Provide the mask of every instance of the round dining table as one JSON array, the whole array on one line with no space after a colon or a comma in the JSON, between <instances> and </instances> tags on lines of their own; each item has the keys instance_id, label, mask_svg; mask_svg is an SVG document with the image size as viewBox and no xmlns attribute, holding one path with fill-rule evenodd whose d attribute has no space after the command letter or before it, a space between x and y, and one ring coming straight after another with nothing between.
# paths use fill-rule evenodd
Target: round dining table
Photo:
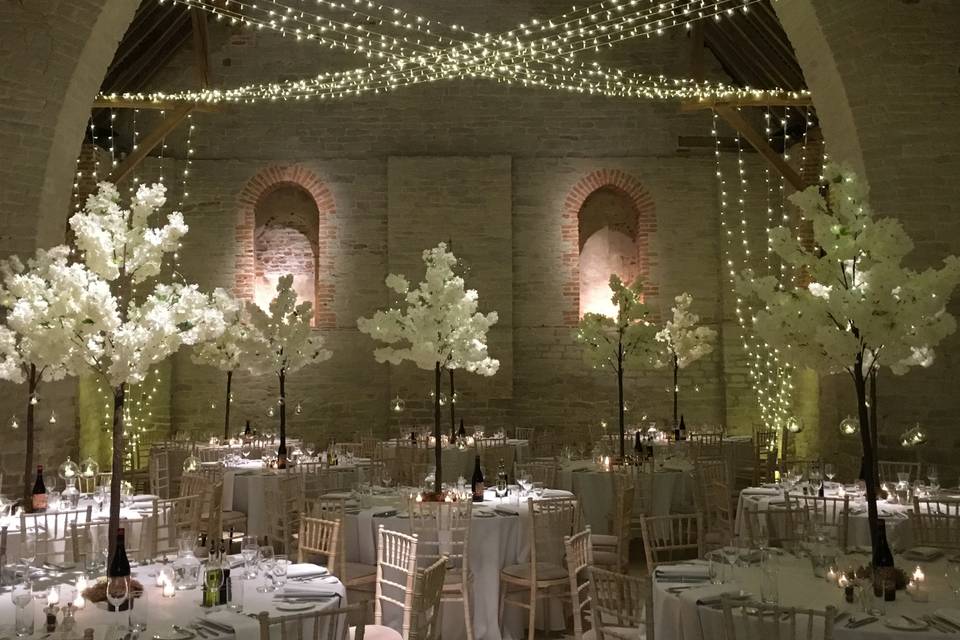
<instances>
[{"instance_id":1,"label":"round dining table","mask_svg":"<svg viewBox=\"0 0 960 640\"><path fill-rule=\"evenodd\" d=\"M455 445L444 445L441 450L441 462L443 470L443 482L451 484L457 483L458 477L464 477L468 482L471 478L478 452L476 446L468 446L461 448ZM529 441L522 439L506 439L506 445L514 449L515 463L522 463L529 458ZM383 442L382 452L384 461L389 463L397 456L398 440L394 438ZM433 448L422 447L426 461L433 462ZM486 475L492 475L495 470L485 469Z\"/></svg>"},{"instance_id":2,"label":"round dining table","mask_svg":"<svg viewBox=\"0 0 960 640\"><path fill-rule=\"evenodd\" d=\"M217 638L240 640L260 640L259 622L249 615L265 611L273 616L291 615L281 609L290 604L286 599L295 589L299 595L306 588L317 593L309 597L310 611L346 606L346 590L338 578L328 575L296 581L290 580L276 592L258 592L257 588L266 584L263 576L243 581L242 595L236 599L242 607L242 612L222 606L211 608L201 607L202 593L200 589L178 590L173 597L164 597L156 582L159 565L132 566L131 577L144 585L144 596L135 601L136 618L146 621L146 628L139 637L166 640L187 640L187 636L175 630L172 625L176 624L192 633L188 640L210 640ZM108 612L104 603L86 602L82 609L76 610L74 636L79 638L85 628L93 628L95 640L120 640L126 630L120 631L118 625L126 626L131 615L126 612ZM55 589L62 605L75 599L77 575L65 574L55 577L45 577L35 574L35 582L40 581L44 599L51 589ZM12 601L9 587L5 587L0 601L0 637L14 638L15 606ZM54 638L44 631L46 599L35 600L27 607L32 610L35 628L34 639ZM312 568L314 565L290 565L291 576L297 568ZM342 636L346 637L345 627Z\"/></svg>"},{"instance_id":3,"label":"round dining table","mask_svg":"<svg viewBox=\"0 0 960 640\"><path fill-rule=\"evenodd\" d=\"M915 597L903 590L897 591L895 601L885 603L881 596L868 605L879 608L868 614L857 596L854 603L846 603L844 590L825 578L814 575L810 559L783 554L771 556L768 560L777 587L780 606L824 610L830 605L838 609L832 637L838 640L907 640L914 637L931 637L960 632L960 600L950 587L947 574L956 570L956 565L944 556L937 560L919 564L898 557L895 564L909 575L919 566L925 577L923 594ZM659 566L653 577L653 608L655 637L659 640L711 640L724 638L723 615L720 599L723 593L750 603L761 599L761 566L756 564L734 568L732 578L727 567L728 581L722 584L711 583L707 576L707 565L700 561L685 564L692 570L683 580L670 570L671 566ZM856 566L870 564L868 554L855 554ZM822 637L822 622L814 631L813 638ZM703 572L696 578L696 562L702 565ZM735 618L735 624L740 624L743 618Z\"/></svg>"},{"instance_id":4,"label":"round dining table","mask_svg":"<svg viewBox=\"0 0 960 640\"><path fill-rule=\"evenodd\" d=\"M528 506L525 498L519 498L515 487L511 487L511 496L500 499L488 488L484 503L474 503L469 540L469 559L472 576L471 593L474 637L486 640L519 640L525 637L526 612L511 606L505 610L502 628L498 621L500 570L507 566L528 561L530 552ZM402 498L398 496L396 506L358 507L348 508L344 527L347 543L347 557L349 561L372 565L376 563L376 535L379 527L408 534L411 530L409 517L403 509ZM444 606L441 637L445 640L460 640L466 637L462 604L454 602ZM563 630L562 606L551 607L550 629ZM559 490L546 490L542 497L570 497L570 492ZM538 627L546 627L542 614L544 607L538 607Z\"/></svg>"}]
</instances>

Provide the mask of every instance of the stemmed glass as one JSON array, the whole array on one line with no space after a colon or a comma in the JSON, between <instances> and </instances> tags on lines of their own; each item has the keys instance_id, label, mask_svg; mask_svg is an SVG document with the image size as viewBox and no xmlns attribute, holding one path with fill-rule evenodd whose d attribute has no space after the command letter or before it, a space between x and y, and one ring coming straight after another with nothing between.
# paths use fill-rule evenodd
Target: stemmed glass
<instances>
[{"instance_id":1,"label":"stemmed glass","mask_svg":"<svg viewBox=\"0 0 960 640\"><path fill-rule=\"evenodd\" d=\"M32 567L36 559L37 549L37 530L26 527L21 531L19 548L20 560L28 573L30 567Z\"/></svg>"},{"instance_id":2,"label":"stemmed glass","mask_svg":"<svg viewBox=\"0 0 960 640\"><path fill-rule=\"evenodd\" d=\"M381 482L384 487L389 487L392 483L392 478L389 471L388 467L384 466L381 471Z\"/></svg>"},{"instance_id":3,"label":"stemmed glass","mask_svg":"<svg viewBox=\"0 0 960 640\"><path fill-rule=\"evenodd\" d=\"M31 605L33 601L30 585L25 578L22 582L18 573L18 575L11 592L11 599L16 608L15 617L15 632L18 637L28 636L33 634L34 630L34 618L32 606L27 612L27 607Z\"/></svg>"},{"instance_id":4,"label":"stemmed glass","mask_svg":"<svg viewBox=\"0 0 960 640\"><path fill-rule=\"evenodd\" d=\"M945 573L946 582L953 592L955 596L960 596L960 563L949 562L947 566Z\"/></svg>"},{"instance_id":5,"label":"stemmed glass","mask_svg":"<svg viewBox=\"0 0 960 640\"><path fill-rule=\"evenodd\" d=\"M122 613L129 610L129 603L127 602L130 597L130 582L128 577L124 576L122 577L116 576L108 578L106 590L106 598L111 610ZM129 613L127 613L128 625L116 625L121 627L125 627L129 626ZM128 607L121 608L126 603Z\"/></svg>"},{"instance_id":6,"label":"stemmed glass","mask_svg":"<svg viewBox=\"0 0 960 640\"><path fill-rule=\"evenodd\" d=\"M96 486L93 496L93 500L97 507L98 511L103 511L103 505L105 501L107 492L107 487L103 485Z\"/></svg>"},{"instance_id":7,"label":"stemmed glass","mask_svg":"<svg viewBox=\"0 0 960 640\"><path fill-rule=\"evenodd\" d=\"M259 549L259 560L260 568L266 580L265 584L257 587L257 591L261 593L271 592L275 590L273 569L275 561L274 551L272 547L268 546L264 546Z\"/></svg>"},{"instance_id":8,"label":"stemmed glass","mask_svg":"<svg viewBox=\"0 0 960 640\"><path fill-rule=\"evenodd\" d=\"M936 493L940 488L938 469L936 465L928 465L926 471L931 493Z\"/></svg>"},{"instance_id":9,"label":"stemmed glass","mask_svg":"<svg viewBox=\"0 0 960 640\"><path fill-rule=\"evenodd\" d=\"M255 577L256 573L254 567L258 557L260 549L259 545L255 536L244 536L241 547L241 555L244 561L245 577L250 578Z\"/></svg>"},{"instance_id":10,"label":"stemmed glass","mask_svg":"<svg viewBox=\"0 0 960 640\"><path fill-rule=\"evenodd\" d=\"M528 494L533 484L532 479L528 471L521 471L517 476L517 481L520 486L524 496L530 495Z\"/></svg>"},{"instance_id":11,"label":"stemmed glass","mask_svg":"<svg viewBox=\"0 0 960 640\"><path fill-rule=\"evenodd\" d=\"M249 458L252 453L253 449L252 444L248 441L244 441L241 447L240 451L241 455L245 460Z\"/></svg>"}]
</instances>

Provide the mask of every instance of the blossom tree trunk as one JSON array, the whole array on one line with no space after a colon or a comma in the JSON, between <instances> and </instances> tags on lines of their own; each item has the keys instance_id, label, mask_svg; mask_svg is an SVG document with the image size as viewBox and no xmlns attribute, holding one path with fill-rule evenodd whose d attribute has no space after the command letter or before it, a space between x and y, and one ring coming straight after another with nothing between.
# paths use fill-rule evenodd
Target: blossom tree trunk
<instances>
[{"instance_id":1,"label":"blossom tree trunk","mask_svg":"<svg viewBox=\"0 0 960 640\"><path fill-rule=\"evenodd\" d=\"M618 360L617 368L618 384L618 396L619 404L618 408L619 428L619 454L621 462L625 457L625 418L624 401L623 378L623 368L624 354L622 342L618 346L617 358Z\"/></svg>"},{"instance_id":2,"label":"blossom tree trunk","mask_svg":"<svg viewBox=\"0 0 960 640\"><path fill-rule=\"evenodd\" d=\"M441 415L440 403L441 383L441 366L439 361L435 363L435 379L434 412L435 424L434 433L435 441L434 445L435 465L435 470L434 491L437 497L440 495L442 483L442 462L441 429L440 425Z\"/></svg>"},{"instance_id":3,"label":"blossom tree trunk","mask_svg":"<svg viewBox=\"0 0 960 640\"><path fill-rule=\"evenodd\" d=\"M125 395L125 382L114 388L114 397L112 431L112 456L108 537L109 550L108 555L108 566L112 562L116 549L116 542L120 519L121 491L123 478L124 432L124 424L123 415Z\"/></svg>"},{"instance_id":4,"label":"blossom tree trunk","mask_svg":"<svg viewBox=\"0 0 960 640\"><path fill-rule=\"evenodd\" d=\"M451 443L456 437L457 430L456 427L456 405L454 400L455 394L455 384L454 380L455 374L454 369L449 369L450 389L450 410L451 432Z\"/></svg>"},{"instance_id":5,"label":"blossom tree trunk","mask_svg":"<svg viewBox=\"0 0 960 640\"><path fill-rule=\"evenodd\" d=\"M679 372L678 356L674 353L673 358L673 425L675 429L678 427L678 370Z\"/></svg>"},{"instance_id":6,"label":"blossom tree trunk","mask_svg":"<svg viewBox=\"0 0 960 640\"><path fill-rule=\"evenodd\" d=\"M281 369L278 374L280 393L280 426L277 468L286 468L287 465L286 460L287 453L286 440L286 413L285 390L285 370Z\"/></svg>"},{"instance_id":7,"label":"blossom tree trunk","mask_svg":"<svg viewBox=\"0 0 960 640\"><path fill-rule=\"evenodd\" d=\"M28 380L28 398L26 420L26 437L23 486L24 511L31 510L31 490L30 478L33 472L35 437L35 408L34 399L39 380L35 364L31 364Z\"/></svg>"},{"instance_id":8,"label":"blossom tree trunk","mask_svg":"<svg viewBox=\"0 0 960 640\"><path fill-rule=\"evenodd\" d=\"M234 371L228 371L227 374L226 395L225 400L225 411L224 434L224 440L229 439L230 435L229 429L230 427L231 393L232 377Z\"/></svg>"},{"instance_id":9,"label":"blossom tree trunk","mask_svg":"<svg viewBox=\"0 0 960 640\"><path fill-rule=\"evenodd\" d=\"M864 480L866 487L866 492L871 548L876 551L879 532L879 521L877 505L877 499L876 464L873 433L875 429L870 420L870 412L867 402L867 382L863 373L862 366L863 362L862 355L858 355L853 374L857 397L861 439L864 459Z\"/></svg>"}]
</instances>

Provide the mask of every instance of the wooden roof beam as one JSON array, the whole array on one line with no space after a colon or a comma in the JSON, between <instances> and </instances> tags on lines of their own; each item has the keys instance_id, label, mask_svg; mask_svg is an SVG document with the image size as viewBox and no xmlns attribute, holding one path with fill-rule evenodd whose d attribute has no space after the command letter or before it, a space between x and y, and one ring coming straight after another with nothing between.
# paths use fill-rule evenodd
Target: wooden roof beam
<instances>
[{"instance_id":1,"label":"wooden roof beam","mask_svg":"<svg viewBox=\"0 0 960 640\"><path fill-rule=\"evenodd\" d=\"M734 108L727 106L715 106L714 111L745 138L753 147L773 165L793 188L798 191L802 191L806 186L800 175L784 160L783 156L769 146L764 136L759 132Z\"/></svg>"},{"instance_id":2,"label":"wooden roof beam","mask_svg":"<svg viewBox=\"0 0 960 640\"><path fill-rule=\"evenodd\" d=\"M721 98L705 98L681 103L681 111L685 112L726 107L732 108L741 107L809 107L814 105L810 95L797 95L784 97L772 96Z\"/></svg>"},{"instance_id":3,"label":"wooden roof beam","mask_svg":"<svg viewBox=\"0 0 960 640\"><path fill-rule=\"evenodd\" d=\"M163 119L157 126L138 142L137 149L125 158L119 166L110 174L110 182L118 183L131 173L167 135L173 131L194 109L194 104L186 103L181 105Z\"/></svg>"}]
</instances>

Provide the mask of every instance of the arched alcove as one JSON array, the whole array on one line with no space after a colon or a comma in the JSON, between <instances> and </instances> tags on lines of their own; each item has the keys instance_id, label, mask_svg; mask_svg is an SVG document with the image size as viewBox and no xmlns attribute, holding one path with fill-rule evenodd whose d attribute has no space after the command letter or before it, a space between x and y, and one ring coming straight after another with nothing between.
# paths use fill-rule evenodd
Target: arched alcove
<instances>
[{"instance_id":1,"label":"arched alcove","mask_svg":"<svg viewBox=\"0 0 960 640\"><path fill-rule=\"evenodd\" d=\"M564 246L562 257L568 271L563 293L565 299L564 322L574 326L587 311L608 312L612 309L608 284L610 273L616 273L628 282L642 276L645 280L645 294L657 294L657 285L649 279L650 270L655 261L649 242L656 229L655 207L651 195L638 179L620 170L606 169L594 171L581 178L571 189L566 198L561 230Z\"/></svg>"},{"instance_id":2,"label":"arched alcove","mask_svg":"<svg viewBox=\"0 0 960 640\"><path fill-rule=\"evenodd\" d=\"M611 315L614 311L608 284L610 275L614 272L626 282L632 282L639 274L639 254L637 244L637 213L630 198L622 192L609 187L602 187L588 196L579 212L579 241L580 261L579 284L580 316L591 311Z\"/></svg>"},{"instance_id":3,"label":"arched alcove","mask_svg":"<svg viewBox=\"0 0 960 640\"><path fill-rule=\"evenodd\" d=\"M335 208L332 195L324 183L310 170L300 165L267 167L250 179L239 198L240 207L236 232L237 249L235 279L235 296L263 305L273 297L278 277L287 273L294 274L294 286L299 298L314 303L314 326L329 328L337 325L332 305L335 292L334 249L337 233L333 218Z\"/></svg>"},{"instance_id":4,"label":"arched alcove","mask_svg":"<svg viewBox=\"0 0 960 640\"><path fill-rule=\"evenodd\" d=\"M309 300L316 306L316 285L318 278L318 232L319 210L311 195L297 184L284 184L261 196L255 207L254 258L255 271L254 302L266 310L275 293L277 282L280 277L287 274L293 275L293 286L299 300Z\"/></svg>"}]
</instances>

